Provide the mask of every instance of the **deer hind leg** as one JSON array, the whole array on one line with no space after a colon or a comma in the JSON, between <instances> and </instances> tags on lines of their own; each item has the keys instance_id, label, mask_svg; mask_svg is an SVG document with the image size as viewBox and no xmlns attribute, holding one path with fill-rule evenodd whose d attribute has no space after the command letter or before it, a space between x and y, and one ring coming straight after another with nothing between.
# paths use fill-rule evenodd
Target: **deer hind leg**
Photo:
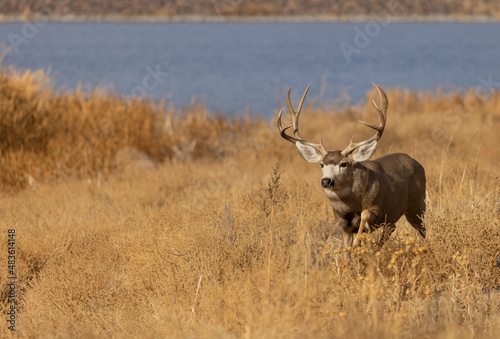
<instances>
[{"instance_id":1,"label":"deer hind leg","mask_svg":"<svg viewBox=\"0 0 500 339\"><path fill-rule=\"evenodd\" d=\"M421 215L419 214L418 214L409 213L405 215L407 220L412 226L415 230L417 230L420 235L424 238L426 237L426 228L424 227Z\"/></svg>"},{"instance_id":2,"label":"deer hind leg","mask_svg":"<svg viewBox=\"0 0 500 339\"><path fill-rule=\"evenodd\" d=\"M367 232L371 232L372 226L374 223L376 218L375 214L374 214L367 209L366 209L361 212L361 219L360 224L357 235L354 241L353 246L354 247L356 247L360 245L360 236L366 228Z\"/></svg>"},{"instance_id":3,"label":"deer hind leg","mask_svg":"<svg viewBox=\"0 0 500 339\"><path fill-rule=\"evenodd\" d=\"M405 214L406 218L413 228L417 230L422 237L425 238L426 236L426 229L423 224L423 218L426 208L425 202L426 201L422 200L420 206L412 211Z\"/></svg>"}]
</instances>

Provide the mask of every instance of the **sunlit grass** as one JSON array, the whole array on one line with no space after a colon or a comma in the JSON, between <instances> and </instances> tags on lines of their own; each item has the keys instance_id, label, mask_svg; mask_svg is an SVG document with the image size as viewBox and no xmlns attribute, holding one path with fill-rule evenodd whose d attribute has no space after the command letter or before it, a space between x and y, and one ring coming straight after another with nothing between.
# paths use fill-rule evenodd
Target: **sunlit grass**
<instances>
[{"instance_id":1,"label":"sunlit grass","mask_svg":"<svg viewBox=\"0 0 500 339\"><path fill-rule=\"evenodd\" d=\"M479 96L473 91L447 95L386 89L389 100L388 123L375 157L394 152L406 152L424 164L428 181L427 239L423 239L403 220L379 253L372 244L380 233L366 236L362 247L356 250L350 263L344 262L340 239L333 225L331 209L319 184L320 169L300 159L294 146L280 138L273 122L232 120L213 116L197 105L181 112L143 101L127 102L108 93L70 93L59 95L41 87L49 79L41 73L9 74L4 70L0 78L0 127L1 173L0 220L2 239L6 239L7 229L16 229L19 309L16 334L21 337L284 337L370 337L495 338L500 330L500 269L494 264L500 252L499 140L500 104L498 94ZM371 133L356 120L377 121L370 101L376 94L369 92L365 106L303 111L301 136L316 142L322 138L326 148L344 148L354 133L358 141ZM7 283L4 263L1 270L2 314L5 314ZM0 240L0 262L6 263L7 243ZM4 323L1 327L2 338L11 334Z\"/></svg>"}]
</instances>

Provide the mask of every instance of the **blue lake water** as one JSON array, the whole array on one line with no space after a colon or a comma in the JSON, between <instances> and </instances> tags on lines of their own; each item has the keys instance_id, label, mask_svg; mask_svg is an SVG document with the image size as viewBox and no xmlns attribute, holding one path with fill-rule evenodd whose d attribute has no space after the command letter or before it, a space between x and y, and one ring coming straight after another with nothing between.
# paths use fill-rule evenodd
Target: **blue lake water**
<instances>
[{"instance_id":1,"label":"blue lake water","mask_svg":"<svg viewBox=\"0 0 500 339\"><path fill-rule=\"evenodd\" d=\"M363 99L373 80L385 88L396 87L423 90L434 90L438 85L447 90L471 88L487 90L500 88L500 23L408 23L371 22L367 23L34 23L0 23L0 40L3 49L12 48L3 58L2 64L22 68L50 70L57 90L74 90L80 82L87 91L99 85L112 86L112 91L128 96L145 96L158 99L165 98L177 107L189 106L193 97L204 102L210 110L242 115L248 106L255 113L268 117L276 113L277 108L283 106L287 87L292 86L294 97L298 97L308 84L313 83L308 96L329 103L347 94L353 102Z\"/></svg>"}]
</instances>

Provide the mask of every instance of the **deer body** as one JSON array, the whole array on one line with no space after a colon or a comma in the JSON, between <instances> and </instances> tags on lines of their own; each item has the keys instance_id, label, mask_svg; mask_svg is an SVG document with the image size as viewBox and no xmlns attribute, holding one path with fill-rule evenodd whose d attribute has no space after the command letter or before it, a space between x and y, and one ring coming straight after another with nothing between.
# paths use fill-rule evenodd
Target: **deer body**
<instances>
[{"instance_id":1,"label":"deer body","mask_svg":"<svg viewBox=\"0 0 500 339\"><path fill-rule=\"evenodd\" d=\"M413 227L425 238L425 230L421 221L421 217L425 211L425 186L426 182L424 168L416 161L406 154L390 154L372 161L356 162L352 167L352 181L347 187L339 191L325 188L325 192L333 209L337 225L342 231L345 248L353 247L353 234L359 234L364 230L370 232L376 229L381 225L386 225L386 228L390 233L385 233L380 245L383 243L394 229L393 225L404 215ZM369 218L361 228L361 213L366 210L370 212Z\"/></svg>"},{"instance_id":2,"label":"deer body","mask_svg":"<svg viewBox=\"0 0 500 339\"><path fill-rule=\"evenodd\" d=\"M287 95L287 103L292 119L292 124L284 129L281 125L281 116L283 109L279 113L277 121L281 136L287 140L295 143L302 158L309 162L320 163L323 174L321 182L335 215L336 224L342 231L343 242L346 249L358 246L360 242L359 236L364 231L370 232L385 224L384 231L379 242L379 247L383 244L395 229L395 224L404 214L409 222L418 232L421 236L425 238L425 228L422 221L425 210L426 182L425 171L421 164L406 154L399 153L387 155L372 161L369 160L375 152L377 144L385 128L388 103L385 93L379 86L374 85L379 93L382 102L381 109L374 103L380 117L381 122L379 126L375 126L362 123L378 131L373 138L355 144L352 139L348 147L342 151L326 151L321 143L317 144L311 143L301 138L298 129L298 120L301 108L309 87L306 90L299 104L298 113L294 111L289 98L290 89ZM294 137L286 134L286 129L293 127Z\"/></svg>"}]
</instances>

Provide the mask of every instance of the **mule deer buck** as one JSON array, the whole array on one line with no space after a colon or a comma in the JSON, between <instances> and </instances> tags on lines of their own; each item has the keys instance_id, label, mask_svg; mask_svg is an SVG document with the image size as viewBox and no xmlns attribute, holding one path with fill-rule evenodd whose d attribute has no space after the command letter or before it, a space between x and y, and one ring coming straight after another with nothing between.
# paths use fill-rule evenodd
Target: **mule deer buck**
<instances>
[{"instance_id":1,"label":"mule deer buck","mask_svg":"<svg viewBox=\"0 0 500 339\"><path fill-rule=\"evenodd\" d=\"M320 163L323 173L321 184L333 209L337 226L341 228L344 247L347 251L346 257L350 258L350 249L360 245L360 236L365 229L369 233L381 226L385 226L378 244L380 248L395 229L395 224L403 214L411 225L425 238L426 232L422 219L425 211L426 181L424 169L421 164L406 154L399 153L386 155L375 160L369 161L375 152L377 144L383 133L386 124L388 101L385 93L380 86L373 84L380 96L381 108L373 101L380 118L380 125L376 126L359 121L377 132L374 136L364 141L354 143L354 136L345 150L326 151L322 144L311 143L301 138L298 123L303 103L310 86L306 89L299 103L297 113L293 109L290 99L290 89L288 90L286 100L293 124L283 128L281 121L283 107L276 118L281 137L295 144L301 157L310 163ZM286 133L291 127L294 137Z\"/></svg>"}]
</instances>

